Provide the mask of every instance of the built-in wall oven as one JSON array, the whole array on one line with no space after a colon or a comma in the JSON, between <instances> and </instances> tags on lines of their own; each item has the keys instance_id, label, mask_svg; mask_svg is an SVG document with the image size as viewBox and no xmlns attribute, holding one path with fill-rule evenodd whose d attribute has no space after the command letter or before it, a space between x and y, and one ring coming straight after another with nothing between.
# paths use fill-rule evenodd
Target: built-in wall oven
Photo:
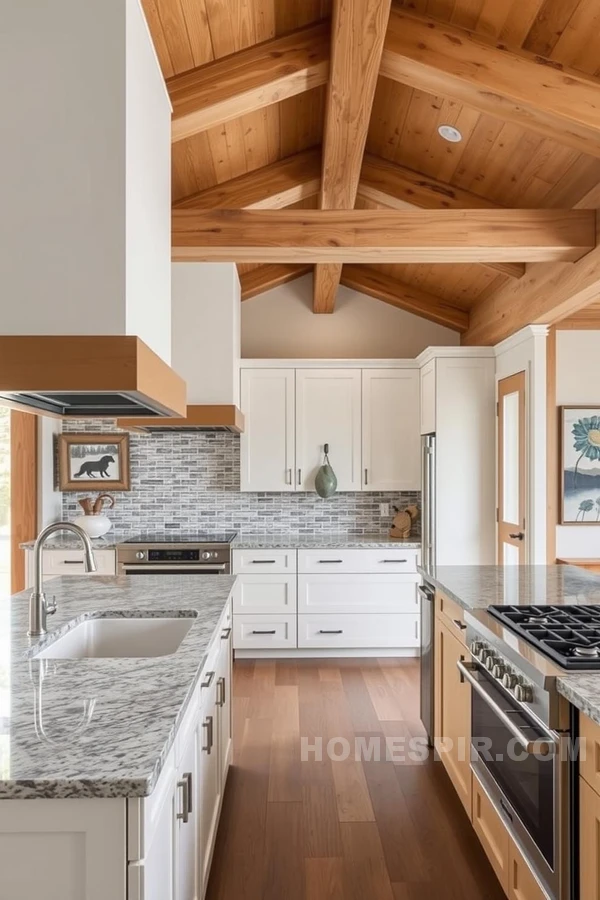
<instances>
[{"instance_id":1,"label":"built-in wall oven","mask_svg":"<svg viewBox=\"0 0 600 900\"><path fill-rule=\"evenodd\" d=\"M178 575L200 575L231 574L231 544L235 536L234 533L212 535L141 535L117 545L117 573L128 575L157 575L161 574Z\"/></svg>"},{"instance_id":2,"label":"built-in wall oven","mask_svg":"<svg viewBox=\"0 0 600 900\"><path fill-rule=\"evenodd\" d=\"M471 686L471 768L527 860L541 885L552 900L576 900L572 891L570 809L573 782L572 739L568 704L556 691L552 664L522 646L522 656L518 649L520 642L513 636L511 644L504 645L494 639L502 629L493 627L483 635L481 630L473 631L474 616L479 615L478 627L486 615L466 613L467 635L472 659L457 663L461 678ZM517 667L520 662L526 671Z\"/></svg>"}]
</instances>

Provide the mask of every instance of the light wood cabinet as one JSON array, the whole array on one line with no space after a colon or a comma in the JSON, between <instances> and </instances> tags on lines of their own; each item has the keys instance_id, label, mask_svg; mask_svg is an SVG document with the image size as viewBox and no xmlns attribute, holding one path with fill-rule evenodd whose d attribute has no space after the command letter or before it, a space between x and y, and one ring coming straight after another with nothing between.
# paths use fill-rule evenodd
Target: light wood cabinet
<instances>
[{"instance_id":1,"label":"light wood cabinet","mask_svg":"<svg viewBox=\"0 0 600 900\"><path fill-rule=\"evenodd\" d=\"M597 900L600 896L600 795L595 792L584 779L579 778L580 804L580 900Z\"/></svg>"},{"instance_id":2,"label":"light wood cabinet","mask_svg":"<svg viewBox=\"0 0 600 900\"><path fill-rule=\"evenodd\" d=\"M296 460L298 489L304 491L314 491L316 474L323 462L324 445L329 444L331 464L336 475L338 491L359 491L361 487L361 371L356 369L304 369L296 371Z\"/></svg>"},{"instance_id":3,"label":"light wood cabinet","mask_svg":"<svg viewBox=\"0 0 600 900\"><path fill-rule=\"evenodd\" d=\"M241 455L241 491L262 491L290 492L295 490L295 372L293 368L283 369L242 369L241 374L241 404L245 417L245 430L241 437L240 449Z\"/></svg>"},{"instance_id":4,"label":"light wood cabinet","mask_svg":"<svg viewBox=\"0 0 600 900\"><path fill-rule=\"evenodd\" d=\"M470 818L471 816L471 777L470 760L471 702L469 684L461 682L457 664L457 660L465 660L468 654L464 644L451 632L438 615L435 621L434 685L435 689L435 746L450 778Z\"/></svg>"},{"instance_id":5,"label":"light wood cabinet","mask_svg":"<svg viewBox=\"0 0 600 900\"><path fill-rule=\"evenodd\" d=\"M548 896L540 885L515 842L509 837L508 900L548 900ZM583 892L579 900L586 900Z\"/></svg>"},{"instance_id":6,"label":"light wood cabinet","mask_svg":"<svg viewBox=\"0 0 600 900\"><path fill-rule=\"evenodd\" d=\"M419 372L415 369L364 369L362 373L362 468L363 488L374 491L401 491L420 490L419 394Z\"/></svg>"},{"instance_id":7,"label":"light wood cabinet","mask_svg":"<svg viewBox=\"0 0 600 900\"><path fill-rule=\"evenodd\" d=\"M496 875L505 892L508 893L509 875L509 862L510 858L509 847L511 840L505 825L478 779L474 774L472 780L472 821L473 827Z\"/></svg>"}]
</instances>

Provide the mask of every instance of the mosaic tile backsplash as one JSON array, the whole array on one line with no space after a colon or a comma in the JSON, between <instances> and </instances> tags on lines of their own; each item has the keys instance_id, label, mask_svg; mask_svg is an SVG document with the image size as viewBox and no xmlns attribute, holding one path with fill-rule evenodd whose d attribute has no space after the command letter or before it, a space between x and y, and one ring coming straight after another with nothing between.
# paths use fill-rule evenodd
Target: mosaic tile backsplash
<instances>
[{"instance_id":1,"label":"mosaic tile backsplash","mask_svg":"<svg viewBox=\"0 0 600 900\"><path fill-rule=\"evenodd\" d=\"M307 533L387 534L393 517L380 517L379 504L385 502L401 507L421 502L417 492L389 493L340 493L325 501L312 493L241 493L239 489L240 457L240 436L227 433L165 432L160 434L142 435L130 434L131 491L114 493L116 506L108 512L117 533L133 533L140 531L191 531L232 530L248 534L286 531L297 534ZM63 425L63 431L95 433L117 431L111 421L70 420ZM63 515L69 520L82 512L76 501L87 493L63 493Z\"/></svg>"}]
</instances>

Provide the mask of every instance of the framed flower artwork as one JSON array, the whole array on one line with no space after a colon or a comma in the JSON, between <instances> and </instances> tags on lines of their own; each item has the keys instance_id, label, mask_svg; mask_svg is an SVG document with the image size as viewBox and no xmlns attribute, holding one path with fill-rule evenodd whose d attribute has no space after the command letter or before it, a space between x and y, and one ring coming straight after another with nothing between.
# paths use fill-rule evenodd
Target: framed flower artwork
<instances>
[{"instance_id":1,"label":"framed flower artwork","mask_svg":"<svg viewBox=\"0 0 600 900\"><path fill-rule=\"evenodd\" d=\"M561 524L600 525L600 407L576 407L566 406L560 408L561 434L561 464L560 468Z\"/></svg>"}]
</instances>

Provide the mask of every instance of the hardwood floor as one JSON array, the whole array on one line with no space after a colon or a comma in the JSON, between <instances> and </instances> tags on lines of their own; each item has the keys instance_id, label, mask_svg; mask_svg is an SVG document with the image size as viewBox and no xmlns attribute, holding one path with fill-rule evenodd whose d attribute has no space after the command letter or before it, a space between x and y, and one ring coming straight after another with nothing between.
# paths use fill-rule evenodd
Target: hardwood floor
<instances>
[{"instance_id":1,"label":"hardwood floor","mask_svg":"<svg viewBox=\"0 0 600 900\"><path fill-rule=\"evenodd\" d=\"M396 761L386 760L385 739L424 739L419 717L418 660L341 660L237 661L234 667L234 763L230 771L206 900L466 900L502 900L504 896L442 766L430 759L400 761L399 742L391 746L396 752ZM352 750L347 759L331 761L326 752L328 740L345 737ZM355 739L381 741L381 759L355 754ZM307 761L301 761L301 737L311 744L322 738L322 759L309 752ZM344 757L344 744L336 743L333 753Z\"/></svg>"}]
</instances>

